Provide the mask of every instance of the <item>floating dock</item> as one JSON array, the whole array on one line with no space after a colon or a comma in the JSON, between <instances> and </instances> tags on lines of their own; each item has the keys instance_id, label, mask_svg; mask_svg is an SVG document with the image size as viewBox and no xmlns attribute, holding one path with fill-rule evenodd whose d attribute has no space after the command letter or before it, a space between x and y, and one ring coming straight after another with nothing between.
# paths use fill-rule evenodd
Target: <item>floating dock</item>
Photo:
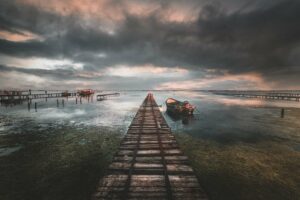
<instances>
[{"instance_id":1,"label":"floating dock","mask_svg":"<svg viewBox=\"0 0 300 200\"><path fill-rule=\"evenodd\" d=\"M200 200L208 199L205 193L200 186L192 168L188 165L188 158L184 156L177 143L175 138L172 134L170 129L160 111L158 106L155 101L152 94L148 94L139 109L130 126L126 135L122 141L118 151L114 157L113 161L109 167L108 172L100 181L96 191L92 198L93 200L116 199L145 199L149 200L160 199L167 199Z\"/></svg>"}]
</instances>

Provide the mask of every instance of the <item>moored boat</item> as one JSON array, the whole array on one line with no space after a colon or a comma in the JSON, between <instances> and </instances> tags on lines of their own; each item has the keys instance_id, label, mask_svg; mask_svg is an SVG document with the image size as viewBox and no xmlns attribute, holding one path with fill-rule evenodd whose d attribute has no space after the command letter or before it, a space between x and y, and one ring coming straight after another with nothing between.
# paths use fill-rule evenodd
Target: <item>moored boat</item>
<instances>
[{"instance_id":1,"label":"moored boat","mask_svg":"<svg viewBox=\"0 0 300 200\"><path fill-rule=\"evenodd\" d=\"M79 96L87 96L91 95L95 93L95 91L91 89L85 89L83 90L79 90L78 93Z\"/></svg>"},{"instance_id":2,"label":"moored boat","mask_svg":"<svg viewBox=\"0 0 300 200\"><path fill-rule=\"evenodd\" d=\"M70 96L70 94L67 90L63 92L62 93L62 97L66 97Z\"/></svg>"},{"instance_id":3,"label":"moored boat","mask_svg":"<svg viewBox=\"0 0 300 200\"><path fill-rule=\"evenodd\" d=\"M177 114L192 115L196 107L192 105L187 101L184 101L182 102L172 98L168 98L166 101L167 111L173 114Z\"/></svg>"}]
</instances>

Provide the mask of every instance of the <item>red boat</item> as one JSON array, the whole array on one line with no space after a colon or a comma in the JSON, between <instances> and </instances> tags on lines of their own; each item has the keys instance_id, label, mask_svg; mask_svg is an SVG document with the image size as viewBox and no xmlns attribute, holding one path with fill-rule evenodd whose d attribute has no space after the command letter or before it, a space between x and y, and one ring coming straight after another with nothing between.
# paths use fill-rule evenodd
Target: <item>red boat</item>
<instances>
[{"instance_id":1,"label":"red boat","mask_svg":"<svg viewBox=\"0 0 300 200\"><path fill-rule=\"evenodd\" d=\"M83 89L85 90L80 90L78 91L78 95L83 96L87 96L91 95L95 93L95 91L91 89Z\"/></svg>"}]
</instances>

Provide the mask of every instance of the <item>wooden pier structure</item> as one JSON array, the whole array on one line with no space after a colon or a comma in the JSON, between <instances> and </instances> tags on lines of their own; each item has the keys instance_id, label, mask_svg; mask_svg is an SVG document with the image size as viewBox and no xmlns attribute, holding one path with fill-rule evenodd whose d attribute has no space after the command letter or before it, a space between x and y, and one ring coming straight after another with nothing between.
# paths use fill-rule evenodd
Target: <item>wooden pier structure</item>
<instances>
[{"instance_id":1,"label":"wooden pier structure","mask_svg":"<svg viewBox=\"0 0 300 200\"><path fill-rule=\"evenodd\" d=\"M28 94L22 94L24 93L16 94L12 94L14 95L8 94L0 94L0 101L6 101L23 100L35 99L50 98L67 97L73 97L77 96L77 92L67 92L69 93L61 92L50 93L44 92L46 93Z\"/></svg>"},{"instance_id":2,"label":"wooden pier structure","mask_svg":"<svg viewBox=\"0 0 300 200\"><path fill-rule=\"evenodd\" d=\"M108 93L106 94L98 94L97 97L97 101L99 101L106 100L108 97L113 96L118 96L121 94L119 93Z\"/></svg>"},{"instance_id":3,"label":"wooden pier structure","mask_svg":"<svg viewBox=\"0 0 300 200\"><path fill-rule=\"evenodd\" d=\"M114 200L125 199L145 199L149 200L164 199L200 200L208 199L206 194L200 186L198 180L188 162L188 158L183 154L178 145L175 138L160 111L158 106L155 101L152 94L148 94L136 114L130 126L126 135L122 141L118 151L114 157L113 161L109 167L108 172L100 181L96 191L92 198L93 200L116 199Z\"/></svg>"},{"instance_id":4,"label":"wooden pier structure","mask_svg":"<svg viewBox=\"0 0 300 200\"><path fill-rule=\"evenodd\" d=\"M299 101L300 101L300 91L261 91L251 90L247 91L233 90L213 90L209 91L211 92L218 95L222 95L233 96L251 98L258 98L265 99L280 100Z\"/></svg>"}]
</instances>

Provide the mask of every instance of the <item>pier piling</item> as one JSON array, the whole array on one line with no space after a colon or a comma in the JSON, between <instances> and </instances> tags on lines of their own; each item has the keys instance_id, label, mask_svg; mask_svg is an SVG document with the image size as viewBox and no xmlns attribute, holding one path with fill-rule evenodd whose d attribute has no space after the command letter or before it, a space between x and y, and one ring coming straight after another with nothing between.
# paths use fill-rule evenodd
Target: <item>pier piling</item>
<instances>
[{"instance_id":1,"label":"pier piling","mask_svg":"<svg viewBox=\"0 0 300 200\"><path fill-rule=\"evenodd\" d=\"M281 110L281 118L284 118L285 111L283 107Z\"/></svg>"}]
</instances>

